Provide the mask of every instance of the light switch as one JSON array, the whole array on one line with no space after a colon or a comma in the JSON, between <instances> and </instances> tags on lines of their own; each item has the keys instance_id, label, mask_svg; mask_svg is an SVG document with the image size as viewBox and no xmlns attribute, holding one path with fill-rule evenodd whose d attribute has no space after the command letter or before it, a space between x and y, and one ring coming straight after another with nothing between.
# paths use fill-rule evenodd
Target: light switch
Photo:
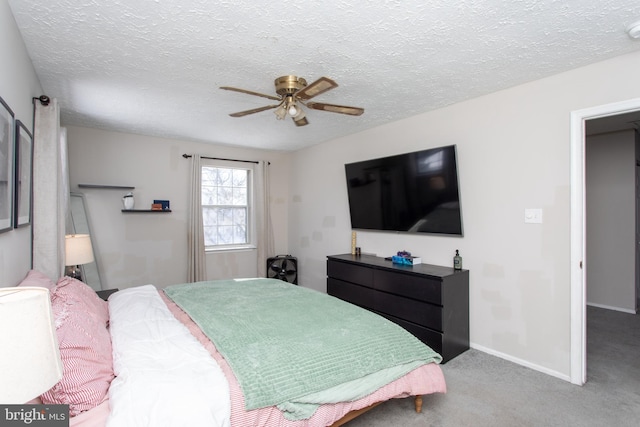
<instances>
[{"instance_id":1,"label":"light switch","mask_svg":"<svg viewBox=\"0 0 640 427\"><path fill-rule=\"evenodd\" d=\"M529 208L525 209L525 223L543 223L542 218L543 216L542 209L534 209Z\"/></svg>"}]
</instances>

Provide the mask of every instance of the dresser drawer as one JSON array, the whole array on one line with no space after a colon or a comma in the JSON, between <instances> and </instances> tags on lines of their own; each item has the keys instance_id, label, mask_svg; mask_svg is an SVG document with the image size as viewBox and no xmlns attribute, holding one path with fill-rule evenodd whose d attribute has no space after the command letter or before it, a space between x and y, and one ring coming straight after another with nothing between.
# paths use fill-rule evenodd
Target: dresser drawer
<instances>
[{"instance_id":1,"label":"dresser drawer","mask_svg":"<svg viewBox=\"0 0 640 427\"><path fill-rule=\"evenodd\" d=\"M383 313L379 314L402 327L442 356L443 353L443 334L401 319L394 316L387 315Z\"/></svg>"},{"instance_id":2,"label":"dresser drawer","mask_svg":"<svg viewBox=\"0 0 640 427\"><path fill-rule=\"evenodd\" d=\"M374 305L374 291L371 289L356 285L343 281L332 278L327 278L327 293L343 300L360 306L368 309L372 309Z\"/></svg>"},{"instance_id":3,"label":"dresser drawer","mask_svg":"<svg viewBox=\"0 0 640 427\"><path fill-rule=\"evenodd\" d=\"M431 303L442 305L442 290L441 281L436 280L423 276L418 276L382 270L377 270L374 274L374 288L378 290L388 292Z\"/></svg>"},{"instance_id":4,"label":"dresser drawer","mask_svg":"<svg viewBox=\"0 0 640 427\"><path fill-rule=\"evenodd\" d=\"M442 308L439 306L407 298L381 292L375 291L374 296L374 310L383 313L400 318L437 331L442 331Z\"/></svg>"},{"instance_id":5,"label":"dresser drawer","mask_svg":"<svg viewBox=\"0 0 640 427\"><path fill-rule=\"evenodd\" d=\"M353 264L328 260L327 263L327 274L329 277L357 284L368 287L371 287L373 283L373 276L374 270L370 268Z\"/></svg>"}]
</instances>

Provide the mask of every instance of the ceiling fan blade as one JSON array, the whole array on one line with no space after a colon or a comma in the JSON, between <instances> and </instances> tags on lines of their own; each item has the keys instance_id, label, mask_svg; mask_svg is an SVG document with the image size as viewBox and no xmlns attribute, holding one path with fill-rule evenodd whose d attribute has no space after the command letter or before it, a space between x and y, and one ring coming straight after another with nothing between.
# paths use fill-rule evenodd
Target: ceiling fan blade
<instances>
[{"instance_id":1,"label":"ceiling fan blade","mask_svg":"<svg viewBox=\"0 0 640 427\"><path fill-rule=\"evenodd\" d=\"M305 116L301 118L296 120L295 118L292 118L297 127L308 125L309 123Z\"/></svg>"},{"instance_id":2,"label":"ceiling fan blade","mask_svg":"<svg viewBox=\"0 0 640 427\"><path fill-rule=\"evenodd\" d=\"M351 115L358 116L364 114L364 108L337 105L313 102L310 102L305 104L309 108L318 110L322 110L331 112Z\"/></svg>"},{"instance_id":3,"label":"ceiling fan blade","mask_svg":"<svg viewBox=\"0 0 640 427\"><path fill-rule=\"evenodd\" d=\"M327 91L337 87L338 85L336 82L326 77L322 77L317 80L296 92L295 92L294 96L298 99L304 101L312 98Z\"/></svg>"},{"instance_id":4,"label":"ceiling fan blade","mask_svg":"<svg viewBox=\"0 0 640 427\"><path fill-rule=\"evenodd\" d=\"M280 105L278 104L276 105L271 105L243 111L235 113L230 114L231 117L242 117L247 115L252 114L271 109L276 108Z\"/></svg>"},{"instance_id":5,"label":"ceiling fan blade","mask_svg":"<svg viewBox=\"0 0 640 427\"><path fill-rule=\"evenodd\" d=\"M264 94L247 90L243 89L225 86L221 87L220 88L220 89L239 92L251 95L263 97L269 99L280 101L281 99L280 97Z\"/></svg>"}]
</instances>

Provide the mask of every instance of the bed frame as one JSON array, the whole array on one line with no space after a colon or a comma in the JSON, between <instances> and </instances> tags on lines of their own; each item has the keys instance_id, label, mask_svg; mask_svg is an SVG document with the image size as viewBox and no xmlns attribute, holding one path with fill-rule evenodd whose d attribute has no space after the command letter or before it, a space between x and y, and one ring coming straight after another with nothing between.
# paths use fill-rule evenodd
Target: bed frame
<instances>
[{"instance_id":1,"label":"bed frame","mask_svg":"<svg viewBox=\"0 0 640 427\"><path fill-rule=\"evenodd\" d=\"M374 408L385 402L377 402L367 407L357 410L352 411L348 413L343 417L335 422L329 427L338 427L350 421ZM423 402L423 398L420 394L419 396L415 396L415 411L421 414Z\"/></svg>"}]
</instances>

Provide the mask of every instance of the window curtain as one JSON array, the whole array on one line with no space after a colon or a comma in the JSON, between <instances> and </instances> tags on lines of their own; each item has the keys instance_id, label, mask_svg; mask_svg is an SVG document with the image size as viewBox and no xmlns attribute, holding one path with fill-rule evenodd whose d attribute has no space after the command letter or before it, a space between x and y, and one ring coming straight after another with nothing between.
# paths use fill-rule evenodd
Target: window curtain
<instances>
[{"instance_id":1,"label":"window curtain","mask_svg":"<svg viewBox=\"0 0 640 427\"><path fill-rule=\"evenodd\" d=\"M33 268L55 280L64 274L64 259L65 223L68 210L69 191L66 131L60 127L59 108L57 99L51 99L48 105L43 105L36 98L34 116L33 181L32 231L33 235Z\"/></svg>"},{"instance_id":2,"label":"window curtain","mask_svg":"<svg viewBox=\"0 0 640 427\"><path fill-rule=\"evenodd\" d=\"M265 161L259 161L255 169L256 206L255 207L256 214L257 250L257 273L258 277L266 277L266 262L268 258L273 256L275 252L274 245L274 236L271 219L270 198L270 185L269 162Z\"/></svg>"},{"instance_id":3,"label":"window curtain","mask_svg":"<svg viewBox=\"0 0 640 427\"><path fill-rule=\"evenodd\" d=\"M191 157L191 174L190 197L190 203L188 239L188 282L192 282L203 281L207 279L205 251L201 199L201 156L194 153Z\"/></svg>"}]
</instances>

